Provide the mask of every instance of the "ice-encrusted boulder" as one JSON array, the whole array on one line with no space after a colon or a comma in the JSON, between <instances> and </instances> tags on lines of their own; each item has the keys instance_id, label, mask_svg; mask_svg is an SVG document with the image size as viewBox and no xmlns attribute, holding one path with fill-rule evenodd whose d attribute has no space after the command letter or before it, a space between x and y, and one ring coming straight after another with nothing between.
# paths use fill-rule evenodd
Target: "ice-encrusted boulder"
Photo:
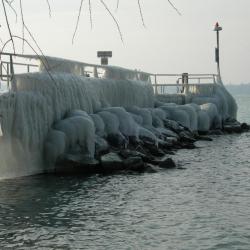
<instances>
[{"instance_id":1,"label":"ice-encrusted boulder","mask_svg":"<svg viewBox=\"0 0 250 250\"><path fill-rule=\"evenodd\" d=\"M66 149L66 136L64 132L57 130L53 129L52 128L48 134L45 144L44 150L45 160L49 167L53 167L57 159L65 153Z\"/></svg>"},{"instance_id":2,"label":"ice-encrusted boulder","mask_svg":"<svg viewBox=\"0 0 250 250\"><path fill-rule=\"evenodd\" d=\"M95 147L94 139L95 133L95 129L94 124L89 118L82 116L77 116L73 117L70 117L60 121L53 126L57 130L64 132L64 133L66 137L66 141L67 149L72 149L78 145L81 147L83 153L87 154L92 157L94 157Z\"/></svg>"},{"instance_id":3,"label":"ice-encrusted boulder","mask_svg":"<svg viewBox=\"0 0 250 250\"><path fill-rule=\"evenodd\" d=\"M210 120L209 116L206 111L202 110L198 111L198 131L201 132L208 132L210 128Z\"/></svg>"},{"instance_id":4,"label":"ice-encrusted boulder","mask_svg":"<svg viewBox=\"0 0 250 250\"><path fill-rule=\"evenodd\" d=\"M217 107L215 104L211 103L207 103L200 106L201 108L201 110L206 111L207 115L208 114L210 122L209 127L209 128L220 129L221 129L222 125L222 119L218 112Z\"/></svg>"},{"instance_id":5,"label":"ice-encrusted boulder","mask_svg":"<svg viewBox=\"0 0 250 250\"><path fill-rule=\"evenodd\" d=\"M137 136L138 134L138 126L130 115L124 108L120 107L108 107L110 108L105 108L104 111L107 111L113 114L118 118L119 122L119 128L120 132L126 136Z\"/></svg>"},{"instance_id":6,"label":"ice-encrusted boulder","mask_svg":"<svg viewBox=\"0 0 250 250\"><path fill-rule=\"evenodd\" d=\"M95 127L95 132L98 136L102 137L106 137L107 135L105 127L105 124L103 120L100 115L96 114L92 114L88 115L90 116L94 123Z\"/></svg>"}]
</instances>

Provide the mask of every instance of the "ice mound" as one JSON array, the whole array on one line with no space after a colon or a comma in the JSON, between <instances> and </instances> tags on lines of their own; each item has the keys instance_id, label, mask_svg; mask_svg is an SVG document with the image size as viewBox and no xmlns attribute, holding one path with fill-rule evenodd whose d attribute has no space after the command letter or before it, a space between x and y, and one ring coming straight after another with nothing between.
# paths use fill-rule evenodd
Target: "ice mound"
<instances>
[{"instance_id":1,"label":"ice mound","mask_svg":"<svg viewBox=\"0 0 250 250\"><path fill-rule=\"evenodd\" d=\"M111 107L109 108L105 108L104 111L107 111L113 114L118 118L119 122L119 128L120 132L126 136L137 136L138 132L137 126L134 120L133 119L125 109L121 107Z\"/></svg>"},{"instance_id":2,"label":"ice mound","mask_svg":"<svg viewBox=\"0 0 250 250\"><path fill-rule=\"evenodd\" d=\"M236 119L237 117L237 105L234 99L224 86L216 84L214 87L214 94L209 96L205 94L207 93L203 93L203 95L197 96L192 96L191 101L193 103L200 105L208 103L212 103L216 105L218 112L223 120L225 120L230 117Z\"/></svg>"},{"instance_id":3,"label":"ice mound","mask_svg":"<svg viewBox=\"0 0 250 250\"><path fill-rule=\"evenodd\" d=\"M107 135L104 121L103 120L100 115L96 114L90 114L90 116L92 120L94 123L95 127L95 131L96 135L98 135L100 137L106 137Z\"/></svg>"},{"instance_id":4,"label":"ice mound","mask_svg":"<svg viewBox=\"0 0 250 250\"><path fill-rule=\"evenodd\" d=\"M218 112L216 105L212 103L207 103L200 106L202 111L206 111L206 112L209 117L209 127L214 127L212 128L220 129L222 126L222 119Z\"/></svg>"},{"instance_id":5,"label":"ice mound","mask_svg":"<svg viewBox=\"0 0 250 250\"><path fill-rule=\"evenodd\" d=\"M143 108L135 107L135 106L133 107L129 107L128 106L127 111L132 113L142 118L142 125L145 126L152 126L152 116L150 110Z\"/></svg>"},{"instance_id":6,"label":"ice mound","mask_svg":"<svg viewBox=\"0 0 250 250\"><path fill-rule=\"evenodd\" d=\"M120 132L119 129L119 125L120 125L118 117L110 112L106 111L100 111L102 112L98 112L98 114L102 119L105 125L105 131L107 135L112 134L118 134Z\"/></svg>"}]
</instances>

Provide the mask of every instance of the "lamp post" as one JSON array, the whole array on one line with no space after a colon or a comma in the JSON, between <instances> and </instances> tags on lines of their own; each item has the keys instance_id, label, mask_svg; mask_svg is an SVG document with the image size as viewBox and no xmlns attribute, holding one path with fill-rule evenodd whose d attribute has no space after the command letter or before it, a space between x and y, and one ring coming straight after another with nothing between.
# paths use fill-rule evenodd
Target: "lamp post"
<instances>
[{"instance_id":1,"label":"lamp post","mask_svg":"<svg viewBox=\"0 0 250 250\"><path fill-rule=\"evenodd\" d=\"M217 45L217 47L215 49L215 60L217 64L217 65L218 81L221 82L220 66L220 48L219 33L222 29L222 28L217 21L214 28L214 31L216 31Z\"/></svg>"}]
</instances>

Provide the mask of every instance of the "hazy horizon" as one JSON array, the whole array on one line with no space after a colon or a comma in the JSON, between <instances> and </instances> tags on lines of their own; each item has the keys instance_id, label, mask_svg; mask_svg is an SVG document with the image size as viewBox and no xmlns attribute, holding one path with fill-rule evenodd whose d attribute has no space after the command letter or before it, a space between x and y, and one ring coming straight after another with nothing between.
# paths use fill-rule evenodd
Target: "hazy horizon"
<instances>
[{"instance_id":1,"label":"hazy horizon","mask_svg":"<svg viewBox=\"0 0 250 250\"><path fill-rule=\"evenodd\" d=\"M27 0L23 3L25 20L40 46L46 55L55 56L92 63L100 63L96 55L96 50L113 50L113 56L109 64L156 73L180 73L184 72L195 73L216 73L216 65L214 61L215 35L213 27L217 20L223 28L221 35L221 73L225 84L246 82L250 82L250 72L248 68L250 64L250 58L247 54L250 48L250 21L250 1L244 0L233 1L223 0L212 0L208 1L192 0L186 1L176 0L172 1L183 15L179 16L165 0L160 0L156 3L151 1L141 1L146 28L143 27L140 17L137 1L120 1L120 8L115 12L116 0L106 0L107 4L113 12L119 23L124 39L124 43L121 42L115 23L100 2L93 2L92 10L93 18L93 30L90 26L87 0L83 4L83 10L74 44L71 43L76 21L80 1L71 2L62 0L50 1L53 16L49 18L48 8L45 1L35 1ZM21 34L20 16L16 25L14 13L10 12L11 18L11 27L15 34ZM0 31L0 36L3 41L9 37L3 22ZM27 48L24 52L31 53Z\"/></svg>"}]
</instances>

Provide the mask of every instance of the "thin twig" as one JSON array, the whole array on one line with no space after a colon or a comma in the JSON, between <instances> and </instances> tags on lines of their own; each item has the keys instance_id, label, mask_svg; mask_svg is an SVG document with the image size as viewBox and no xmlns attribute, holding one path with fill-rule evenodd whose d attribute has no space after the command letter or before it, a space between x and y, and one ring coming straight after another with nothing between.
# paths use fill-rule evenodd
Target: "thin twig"
<instances>
[{"instance_id":1,"label":"thin twig","mask_svg":"<svg viewBox=\"0 0 250 250\"><path fill-rule=\"evenodd\" d=\"M123 42L123 37L121 32L120 27L118 22L114 16L111 12L107 5L106 4L103 0L100 0L100 1L107 11L112 18L116 25L120 36L121 41Z\"/></svg>"},{"instance_id":2,"label":"thin twig","mask_svg":"<svg viewBox=\"0 0 250 250\"><path fill-rule=\"evenodd\" d=\"M4 13L5 17L8 30L9 34L13 49L14 55L15 53L15 46L14 41L12 37L12 32L10 27L8 18L5 5L4 0L2 0L3 10L4 8Z\"/></svg>"},{"instance_id":3,"label":"thin twig","mask_svg":"<svg viewBox=\"0 0 250 250\"><path fill-rule=\"evenodd\" d=\"M116 8L116 12L117 12L119 8L120 2L121 1L117 0Z\"/></svg>"},{"instance_id":4,"label":"thin twig","mask_svg":"<svg viewBox=\"0 0 250 250\"><path fill-rule=\"evenodd\" d=\"M93 25L92 14L92 9L91 0L88 1L89 9L89 15L90 19L91 31L93 29Z\"/></svg>"},{"instance_id":5,"label":"thin twig","mask_svg":"<svg viewBox=\"0 0 250 250\"><path fill-rule=\"evenodd\" d=\"M168 0L169 3L180 16L182 15L180 12L170 0Z\"/></svg>"},{"instance_id":6,"label":"thin twig","mask_svg":"<svg viewBox=\"0 0 250 250\"><path fill-rule=\"evenodd\" d=\"M49 15L51 18L51 8L49 0L46 0L48 7L49 11Z\"/></svg>"},{"instance_id":7,"label":"thin twig","mask_svg":"<svg viewBox=\"0 0 250 250\"><path fill-rule=\"evenodd\" d=\"M23 9L22 4L22 0L19 1L20 7L21 16L22 24L22 38L23 36L22 45L22 55L24 52L24 35L25 37L24 31L24 27L25 23L24 22Z\"/></svg>"},{"instance_id":8,"label":"thin twig","mask_svg":"<svg viewBox=\"0 0 250 250\"><path fill-rule=\"evenodd\" d=\"M72 39L72 45L74 43L74 39L78 28L80 18L82 9L82 5L84 0L81 0L80 7L79 7L77 20L75 28Z\"/></svg>"},{"instance_id":9,"label":"thin twig","mask_svg":"<svg viewBox=\"0 0 250 250\"><path fill-rule=\"evenodd\" d=\"M40 52L42 56L48 65L48 63L47 58L45 56L42 50L38 44L36 40L28 28L24 22L24 27L25 29L28 33L33 41Z\"/></svg>"},{"instance_id":10,"label":"thin twig","mask_svg":"<svg viewBox=\"0 0 250 250\"><path fill-rule=\"evenodd\" d=\"M20 39L25 41L31 49L36 55L43 65L47 73L51 79L56 85L57 83L50 72L49 69L43 59L46 57L42 54L42 56L38 54L31 44L30 44L26 39L16 35L12 35L12 39L9 39L9 40L5 42L1 50L2 53L9 42L12 42L13 37L14 38ZM1 60L1 53L0 55L0 62ZM46 60L47 62L47 59Z\"/></svg>"},{"instance_id":11,"label":"thin twig","mask_svg":"<svg viewBox=\"0 0 250 250\"><path fill-rule=\"evenodd\" d=\"M140 13L141 20L144 27L146 27L145 24L142 10L141 5L141 4L140 0L137 0Z\"/></svg>"},{"instance_id":12,"label":"thin twig","mask_svg":"<svg viewBox=\"0 0 250 250\"><path fill-rule=\"evenodd\" d=\"M17 22L17 13L15 9L12 5L13 1L10 2L6 0L5 1L13 12L14 12L16 22L15 20L16 24Z\"/></svg>"}]
</instances>

